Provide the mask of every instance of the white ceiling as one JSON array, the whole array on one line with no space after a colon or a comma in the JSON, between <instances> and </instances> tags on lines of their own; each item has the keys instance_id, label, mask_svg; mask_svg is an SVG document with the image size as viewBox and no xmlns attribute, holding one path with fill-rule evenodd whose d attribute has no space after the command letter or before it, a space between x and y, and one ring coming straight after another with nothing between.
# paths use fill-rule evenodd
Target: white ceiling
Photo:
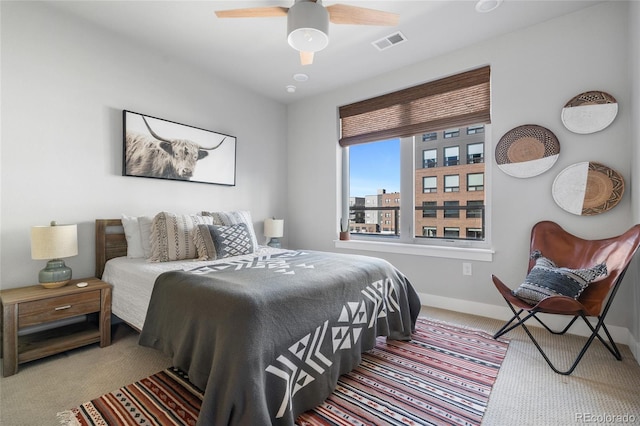
<instances>
[{"instance_id":1,"label":"white ceiling","mask_svg":"<svg viewBox=\"0 0 640 426\"><path fill-rule=\"evenodd\" d=\"M209 70L212 74L238 83L280 102L289 103L418 62L441 54L593 5L602 0L505 0L497 10L489 13L475 12L475 0L343 1L324 0L324 6L336 3L383 10L400 14L399 27L385 27L330 24L328 48L316 53L313 65L300 66L298 53L287 45L286 17L218 19L213 11L248 7L279 6L289 7L294 1L106 1L87 0L83 1L52 1L47 3L72 13L157 51L167 58ZM396 31L401 31L408 40L384 51L378 51L371 43ZM292 76L297 73L306 73L310 79L305 82L295 82ZM298 87L295 93L288 93L285 88L292 84Z\"/></svg>"}]
</instances>

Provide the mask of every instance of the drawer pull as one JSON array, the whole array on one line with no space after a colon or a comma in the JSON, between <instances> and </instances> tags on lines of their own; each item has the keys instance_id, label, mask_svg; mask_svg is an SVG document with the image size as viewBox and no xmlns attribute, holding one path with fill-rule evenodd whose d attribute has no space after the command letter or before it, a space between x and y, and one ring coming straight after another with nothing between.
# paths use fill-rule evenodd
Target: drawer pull
<instances>
[{"instance_id":1,"label":"drawer pull","mask_svg":"<svg viewBox=\"0 0 640 426\"><path fill-rule=\"evenodd\" d=\"M56 307L55 309L56 311L65 310L71 308L71 305L66 305L64 306Z\"/></svg>"}]
</instances>

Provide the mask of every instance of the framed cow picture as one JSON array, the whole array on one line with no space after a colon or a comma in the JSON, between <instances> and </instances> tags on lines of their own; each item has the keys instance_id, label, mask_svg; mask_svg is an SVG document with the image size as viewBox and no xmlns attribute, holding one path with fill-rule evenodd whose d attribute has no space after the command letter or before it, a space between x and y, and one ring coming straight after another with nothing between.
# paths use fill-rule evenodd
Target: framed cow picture
<instances>
[{"instance_id":1,"label":"framed cow picture","mask_svg":"<svg viewBox=\"0 0 640 426\"><path fill-rule=\"evenodd\" d=\"M154 117L124 110L123 115L123 175L207 183L234 186L236 177L236 138L231 136Z\"/></svg>"}]
</instances>

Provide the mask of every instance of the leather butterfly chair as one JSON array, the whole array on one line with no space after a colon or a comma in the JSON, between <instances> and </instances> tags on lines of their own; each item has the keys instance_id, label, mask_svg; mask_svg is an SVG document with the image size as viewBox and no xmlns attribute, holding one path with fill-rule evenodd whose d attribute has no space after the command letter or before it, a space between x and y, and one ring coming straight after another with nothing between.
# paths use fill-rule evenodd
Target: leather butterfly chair
<instances>
[{"instance_id":1,"label":"leather butterfly chair","mask_svg":"<svg viewBox=\"0 0 640 426\"><path fill-rule=\"evenodd\" d=\"M588 269L605 260L608 273L605 277L593 281L580 295L577 300L566 296L550 296L540 301L535 305L531 305L516 297L508 287L496 276L492 275L494 284L507 303L514 315L493 337L497 338L519 326L523 328L552 370L559 374L568 375L572 373L596 337L619 361L622 357L604 323L605 318L630 262L640 243L640 225L636 225L620 236L598 240L585 240L569 233L556 223L549 221L543 221L534 225L531 234L530 252L537 250L560 266L575 269ZM564 335L577 318L582 318L592 332L586 343L569 369L563 372L556 368L525 325L530 318L537 320L545 329L554 334ZM540 313L562 315L574 317L562 331L553 331L536 315ZM598 318L595 326L589 322L588 317ZM535 264L535 259L530 259L528 273ZM601 329L606 334L607 342L600 334Z\"/></svg>"}]
</instances>

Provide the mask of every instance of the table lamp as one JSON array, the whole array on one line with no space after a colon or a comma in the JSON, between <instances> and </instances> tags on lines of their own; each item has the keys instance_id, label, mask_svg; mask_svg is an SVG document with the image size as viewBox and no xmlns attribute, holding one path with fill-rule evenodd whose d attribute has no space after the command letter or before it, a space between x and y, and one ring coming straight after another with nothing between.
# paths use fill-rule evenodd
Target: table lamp
<instances>
[{"instance_id":1,"label":"table lamp","mask_svg":"<svg viewBox=\"0 0 640 426\"><path fill-rule=\"evenodd\" d=\"M78 254L77 239L77 225L57 225L55 221L52 221L50 226L33 226L31 229L31 256L33 260L49 259L45 268L39 272L39 283L46 288L54 288L61 287L67 284L72 276L71 268L67 267L61 258L74 256Z\"/></svg>"},{"instance_id":2,"label":"table lamp","mask_svg":"<svg viewBox=\"0 0 640 426\"><path fill-rule=\"evenodd\" d=\"M264 236L270 239L267 244L268 246L276 248L280 248L281 244L279 239L283 236L284 225L284 220L282 219L269 218L264 221Z\"/></svg>"}]
</instances>

